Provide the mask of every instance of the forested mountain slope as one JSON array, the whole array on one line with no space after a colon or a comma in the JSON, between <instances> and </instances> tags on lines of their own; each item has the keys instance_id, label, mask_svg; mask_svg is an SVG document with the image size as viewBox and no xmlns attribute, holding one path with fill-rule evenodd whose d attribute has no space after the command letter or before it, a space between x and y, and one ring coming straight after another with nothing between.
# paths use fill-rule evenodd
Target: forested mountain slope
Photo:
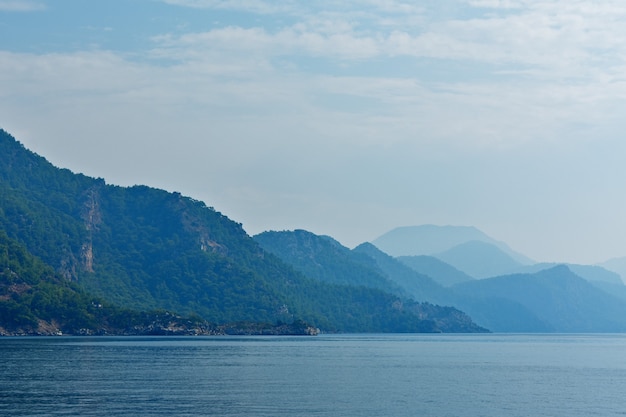
<instances>
[{"instance_id":1,"label":"forested mountain slope","mask_svg":"<svg viewBox=\"0 0 626 417\"><path fill-rule=\"evenodd\" d=\"M367 242L352 250L345 247L327 236L319 236L304 230L295 231L265 232L254 237L263 247L311 278L322 281L348 282L352 285L373 290L385 289L397 295L396 305L406 311L410 311L436 323L440 330L454 332L475 332L484 330L474 324L467 315L454 307L434 305L431 303L446 299L449 291L440 286L428 277L420 275Z\"/></svg>"},{"instance_id":2,"label":"forested mountain slope","mask_svg":"<svg viewBox=\"0 0 626 417\"><path fill-rule=\"evenodd\" d=\"M31 254L19 243L7 237L4 232L0 230L0 335L128 335L185 334L216 334L223 330L197 317L186 318L164 311L140 311L117 307L84 291L77 283L71 282L56 274L53 269Z\"/></svg>"},{"instance_id":3,"label":"forested mountain slope","mask_svg":"<svg viewBox=\"0 0 626 417\"><path fill-rule=\"evenodd\" d=\"M253 237L263 249L276 255L309 277L322 281L337 284L346 284L380 289L393 293L401 293L402 289L374 268L375 264L371 258L353 251L331 238L326 236L319 236L304 230L296 230L292 231L273 231L263 232Z\"/></svg>"}]
</instances>

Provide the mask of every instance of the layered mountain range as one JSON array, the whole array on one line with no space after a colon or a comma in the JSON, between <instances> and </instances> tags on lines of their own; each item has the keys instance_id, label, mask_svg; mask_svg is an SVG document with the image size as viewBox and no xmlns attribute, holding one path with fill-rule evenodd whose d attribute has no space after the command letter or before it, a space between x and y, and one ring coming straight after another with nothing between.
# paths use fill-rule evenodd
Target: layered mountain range
<instances>
[{"instance_id":1,"label":"layered mountain range","mask_svg":"<svg viewBox=\"0 0 626 417\"><path fill-rule=\"evenodd\" d=\"M472 245L459 244L454 247L458 257L457 267L448 264L436 256L420 255L392 257L372 244L366 243L353 249L341 248L342 259L332 258L326 252L311 250L329 239L301 230L292 231L266 232L254 237L263 247L303 272L316 270L328 277L335 277L339 273L346 274L340 279L350 279L359 282L364 258L369 268L378 274L377 286L395 289L398 294L404 294L414 299L428 301L436 304L453 306L468 314L480 325L497 332L621 332L626 330L626 307L624 293L625 288L617 274L597 266L544 264L524 265L510 262L507 273L487 278L479 279L460 269L462 249L467 248L468 264L473 265L482 261L488 263L490 258L477 258ZM445 227L446 233L450 233L450 227ZM493 253L495 247L485 253ZM499 268L503 264L494 262ZM433 226L428 226L432 233Z\"/></svg>"},{"instance_id":2,"label":"layered mountain range","mask_svg":"<svg viewBox=\"0 0 626 417\"><path fill-rule=\"evenodd\" d=\"M317 235L304 230L263 232L251 238L237 222L192 198L146 186L120 187L57 167L27 149L6 132L0 130L0 334L194 334L247 333L283 334L289 332L307 334L316 328L329 332L617 332L626 331L626 288L621 280L619 259L601 266L538 264L472 227L426 225L397 228L369 243L349 249L331 237Z\"/></svg>"},{"instance_id":3,"label":"layered mountain range","mask_svg":"<svg viewBox=\"0 0 626 417\"><path fill-rule=\"evenodd\" d=\"M169 317L191 318L193 322L232 328L259 328L259 324L303 323L327 331L356 332L398 332L485 331L459 310L416 301L383 287L328 280L316 274L303 273L264 249L244 231L242 226L198 200L146 186L120 187L57 167L27 149L5 131L0 131L0 230L6 237L6 245L20 250L6 251L5 262L0 268L0 334L43 334L60 332L76 334L128 333L128 326L145 326L146 322L121 324L110 318L122 310L126 316ZM29 278L32 262L23 263L25 254L54 273L43 290L38 281ZM76 300L71 302L90 320L68 321L67 298L56 289L70 284ZM94 306L111 307L111 314L102 315ZM49 300L46 310L34 301L41 298Z\"/></svg>"}]
</instances>

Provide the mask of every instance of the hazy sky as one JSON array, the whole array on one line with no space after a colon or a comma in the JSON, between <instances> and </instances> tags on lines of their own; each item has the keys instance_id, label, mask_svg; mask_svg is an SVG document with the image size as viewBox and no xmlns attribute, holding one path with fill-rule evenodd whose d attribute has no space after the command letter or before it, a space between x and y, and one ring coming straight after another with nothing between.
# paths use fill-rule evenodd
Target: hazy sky
<instances>
[{"instance_id":1,"label":"hazy sky","mask_svg":"<svg viewBox=\"0 0 626 417\"><path fill-rule=\"evenodd\" d=\"M332 236L350 248L398 226L426 224L472 225L537 261L598 262L626 254L626 8L624 0L434 0L411 2L388 0L351 1L179 0L0 0L0 126L56 165L122 185L147 184L201 199L243 226L251 235L262 231L300 228Z\"/></svg>"}]
</instances>

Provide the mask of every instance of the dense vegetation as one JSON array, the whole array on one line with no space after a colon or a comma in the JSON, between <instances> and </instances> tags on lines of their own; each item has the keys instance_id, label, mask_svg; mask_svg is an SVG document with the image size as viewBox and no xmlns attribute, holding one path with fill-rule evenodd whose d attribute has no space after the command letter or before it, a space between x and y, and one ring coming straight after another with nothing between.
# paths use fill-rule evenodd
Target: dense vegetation
<instances>
[{"instance_id":1,"label":"dense vegetation","mask_svg":"<svg viewBox=\"0 0 626 417\"><path fill-rule=\"evenodd\" d=\"M99 298L89 295L76 284L61 277L50 267L32 255L19 243L9 238L4 232L0 230L0 334L27 334L44 335L68 333L73 334L150 334L162 329L176 325L187 330L203 327L207 329L211 326L201 320L184 319L164 311L142 312L116 307Z\"/></svg>"},{"instance_id":2,"label":"dense vegetation","mask_svg":"<svg viewBox=\"0 0 626 417\"><path fill-rule=\"evenodd\" d=\"M437 307L407 304L402 298L376 286L354 286L355 282L323 281L307 277L260 247L238 224L201 202L181 195L144 186L120 187L105 184L104 180L91 178L55 167L41 157L26 149L6 132L0 132L0 227L8 240L39 259L22 268L44 268L19 275L51 278L24 284L32 286L19 293L5 293L3 322L33 326L36 320L45 319L43 304L32 301L34 285L41 289L50 286L44 293L61 291L53 297L58 306L79 306L80 312L57 313L77 323L65 325L74 329L102 325L101 305L111 309L106 320L114 320L115 312L129 310L123 317L133 317L140 310L170 311L218 324L238 322L290 323L300 319L329 331L351 331L402 332L455 330L449 321L444 326L437 319Z\"/></svg>"},{"instance_id":3,"label":"dense vegetation","mask_svg":"<svg viewBox=\"0 0 626 417\"><path fill-rule=\"evenodd\" d=\"M392 293L402 293L402 289L377 271L373 260L368 256L364 256L345 247L330 237L324 236L319 236L304 230L297 230L293 231L267 231L253 237L265 250L274 254L308 276L324 282L376 288Z\"/></svg>"},{"instance_id":4,"label":"dense vegetation","mask_svg":"<svg viewBox=\"0 0 626 417\"><path fill-rule=\"evenodd\" d=\"M39 327L39 319L51 321L52 317L65 321L64 325L74 328L93 327L95 323L96 308L94 307L97 300L91 299L76 289L75 285L59 278L51 268L32 256L18 243L9 239L4 232L0 231L0 321L7 329L26 328L35 329Z\"/></svg>"},{"instance_id":5,"label":"dense vegetation","mask_svg":"<svg viewBox=\"0 0 626 417\"><path fill-rule=\"evenodd\" d=\"M431 279L414 271L400 262L382 252L369 243L365 243L352 250L348 249L328 236L319 236L304 230L295 231L264 232L253 237L263 248L277 256L311 278L325 282L348 283L359 288L363 291L378 291L383 290L396 295L387 301L407 312L414 314L431 323L434 329L441 331L474 332L484 330L474 324L470 318L456 308L436 306L424 301L450 300L450 293Z\"/></svg>"}]
</instances>

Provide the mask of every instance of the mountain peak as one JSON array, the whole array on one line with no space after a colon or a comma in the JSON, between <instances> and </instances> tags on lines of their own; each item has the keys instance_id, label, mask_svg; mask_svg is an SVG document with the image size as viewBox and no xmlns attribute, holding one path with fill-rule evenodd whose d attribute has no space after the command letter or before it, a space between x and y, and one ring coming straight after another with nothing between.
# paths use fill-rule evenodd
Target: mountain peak
<instances>
[{"instance_id":1,"label":"mountain peak","mask_svg":"<svg viewBox=\"0 0 626 417\"><path fill-rule=\"evenodd\" d=\"M392 256L406 256L433 255L444 252L454 247L467 242L475 241L488 243L498 248L519 263L524 265L534 263L530 259L510 249L505 243L495 240L475 227L471 226L458 226L446 225L442 226L428 224L424 225L399 227L384 234L371 242L376 246Z\"/></svg>"},{"instance_id":2,"label":"mountain peak","mask_svg":"<svg viewBox=\"0 0 626 417\"><path fill-rule=\"evenodd\" d=\"M516 261L510 256L499 248L492 244L484 241L472 240L460 244L446 251L434 255L435 257L476 278L483 278L511 273L523 265Z\"/></svg>"}]
</instances>

